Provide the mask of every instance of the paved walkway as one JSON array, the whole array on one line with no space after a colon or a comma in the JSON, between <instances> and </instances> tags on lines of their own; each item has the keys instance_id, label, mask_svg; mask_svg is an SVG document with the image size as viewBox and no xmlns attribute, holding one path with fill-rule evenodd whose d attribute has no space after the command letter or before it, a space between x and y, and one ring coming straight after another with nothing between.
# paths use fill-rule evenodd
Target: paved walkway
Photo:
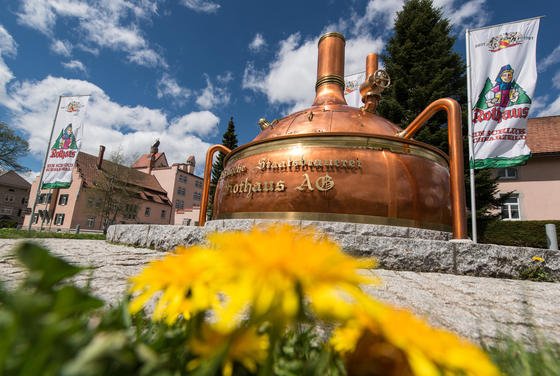
<instances>
[{"instance_id":1,"label":"paved walkway","mask_svg":"<svg viewBox=\"0 0 560 376\"><path fill-rule=\"evenodd\" d=\"M550 340L560 343L560 284L453 275L449 274L380 270L366 271L381 278L380 286L366 286L368 292L382 300L409 309L429 320L433 325L449 329L473 340L492 340L504 332L531 342L536 331ZM94 293L111 303L118 301L126 291L128 277L138 273L147 261L164 256L164 252L143 248L137 248L111 244L96 240L41 239L37 240L56 254L72 262L94 267L91 285ZM22 276L22 272L10 252L18 241L0 239L0 279L12 287ZM88 275L84 274L79 280L85 281Z\"/></svg>"}]
</instances>

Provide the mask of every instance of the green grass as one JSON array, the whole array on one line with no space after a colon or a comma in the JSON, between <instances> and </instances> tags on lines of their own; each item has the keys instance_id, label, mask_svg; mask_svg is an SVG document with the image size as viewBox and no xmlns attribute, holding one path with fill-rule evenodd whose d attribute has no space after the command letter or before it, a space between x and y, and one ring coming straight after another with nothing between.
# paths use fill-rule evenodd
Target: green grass
<instances>
[{"instance_id":1,"label":"green grass","mask_svg":"<svg viewBox=\"0 0 560 376\"><path fill-rule=\"evenodd\" d=\"M37 231L33 230L29 231L25 230L20 230L12 228L0 228L0 239L11 239L34 238L52 238L75 239L84 239L101 240L105 240L105 235L100 233L99 234L87 233L76 234L74 233L52 232L46 231Z\"/></svg>"},{"instance_id":2,"label":"green grass","mask_svg":"<svg viewBox=\"0 0 560 376\"><path fill-rule=\"evenodd\" d=\"M535 375L542 376L556 376L560 374L560 344L552 343L536 338L530 347L519 341L509 338L504 338L497 344L493 346L484 346L486 351L492 360L498 367L504 375L511 376L531 376Z\"/></svg>"}]
</instances>

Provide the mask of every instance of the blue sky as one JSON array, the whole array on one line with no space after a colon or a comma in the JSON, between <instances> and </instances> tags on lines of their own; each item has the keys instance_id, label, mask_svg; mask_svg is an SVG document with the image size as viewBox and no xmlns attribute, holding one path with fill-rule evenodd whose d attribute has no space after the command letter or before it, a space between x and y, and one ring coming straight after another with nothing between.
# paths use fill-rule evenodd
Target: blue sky
<instances>
[{"instance_id":1,"label":"blue sky","mask_svg":"<svg viewBox=\"0 0 560 376\"><path fill-rule=\"evenodd\" d=\"M0 25L0 118L29 140L32 153L22 161L35 173L40 170L58 97L62 94L92 94L84 131L83 150L96 155L99 143L106 145L109 153L121 149L130 157L147 151L156 138L161 140L160 150L165 152L170 162L184 161L188 155L194 154L198 162L197 173L201 174L205 151L209 145L219 143L229 119L233 115L240 144L251 141L258 133L257 119L264 117L271 120L310 105L313 99L316 70L316 44L319 36L328 31L340 31L346 36L346 74L362 71L369 52L381 52L390 35L394 16L404 2L397 0L258 1L150 0L127 1L123 0L29 0L13 1L1 0ZM488 0L435 0L452 23L457 40L455 50L464 56L465 50L464 28L478 27L543 15L538 38L537 57L539 76L530 117L560 115L560 24L556 19L560 12L560 2L545 0L499 2Z\"/></svg>"}]
</instances>

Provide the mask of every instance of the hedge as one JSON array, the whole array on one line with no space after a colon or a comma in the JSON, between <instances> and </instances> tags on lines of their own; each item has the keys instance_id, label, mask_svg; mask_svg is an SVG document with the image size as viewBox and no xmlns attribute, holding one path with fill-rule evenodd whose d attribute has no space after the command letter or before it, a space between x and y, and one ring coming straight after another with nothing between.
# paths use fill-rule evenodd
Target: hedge
<instances>
[{"instance_id":1,"label":"hedge","mask_svg":"<svg viewBox=\"0 0 560 376\"><path fill-rule=\"evenodd\" d=\"M560 221L556 220L532 221L511 221L493 220L487 223L479 223L480 233L478 241L481 243L486 243L516 246L520 246L540 248L548 248L545 225L551 223L556 224L557 233L560 233Z\"/></svg>"}]
</instances>

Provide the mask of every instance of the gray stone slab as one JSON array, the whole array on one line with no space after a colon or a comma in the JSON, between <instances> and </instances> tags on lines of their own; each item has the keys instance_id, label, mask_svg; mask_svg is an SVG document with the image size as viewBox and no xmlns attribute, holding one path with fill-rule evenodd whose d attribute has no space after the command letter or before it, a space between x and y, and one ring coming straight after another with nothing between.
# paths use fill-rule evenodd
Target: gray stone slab
<instances>
[{"instance_id":1,"label":"gray stone slab","mask_svg":"<svg viewBox=\"0 0 560 376\"><path fill-rule=\"evenodd\" d=\"M557 283L534 282L506 279L465 276L446 274L376 269L362 271L378 277L380 282L375 285L369 285L362 287L371 295L385 302L408 309L425 318L433 325L451 330L474 341L495 341L503 332L531 343L536 332L549 340L560 343L560 303L560 289ZM96 240L42 239L37 241L75 265L93 266L91 284L93 292L111 304L117 303L127 291L129 278L139 272L147 262L163 257L165 253L156 250L123 246ZM22 240L4 239L0 242L0 279L9 287L14 287L24 274L11 253L15 246ZM421 245L412 242L406 249L410 252ZM89 278L85 275L79 278L79 283L85 284ZM389 244L378 243L380 248L389 249Z\"/></svg>"}]
</instances>

